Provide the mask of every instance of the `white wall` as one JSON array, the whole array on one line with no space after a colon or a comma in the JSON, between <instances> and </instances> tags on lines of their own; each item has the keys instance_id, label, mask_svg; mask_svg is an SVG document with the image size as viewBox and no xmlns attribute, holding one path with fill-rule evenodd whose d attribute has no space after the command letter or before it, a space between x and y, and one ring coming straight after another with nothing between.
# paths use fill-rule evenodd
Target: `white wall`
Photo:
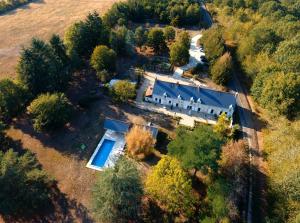
<instances>
[{"instance_id":1,"label":"white wall","mask_svg":"<svg viewBox=\"0 0 300 223\"><path fill-rule=\"evenodd\" d=\"M214 106L208 106L200 103L196 101L191 103L190 101L184 101L179 99L175 99L158 95L153 95L151 99L151 97L146 97L145 100L149 102L155 103L171 107L171 106L188 110L192 110L198 113L199 109L198 111L199 107L200 109L200 112L205 113L212 115L217 115L218 117L221 113L226 112L228 117L231 117L233 113L233 109L216 107ZM191 108L189 107L187 106L191 106Z\"/></svg>"}]
</instances>

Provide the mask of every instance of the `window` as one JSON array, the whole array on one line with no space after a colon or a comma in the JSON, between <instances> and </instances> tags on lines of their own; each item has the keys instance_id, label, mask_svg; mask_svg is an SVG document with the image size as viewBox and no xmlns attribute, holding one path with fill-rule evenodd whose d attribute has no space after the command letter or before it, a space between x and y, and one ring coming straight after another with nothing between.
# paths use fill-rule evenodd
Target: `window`
<instances>
[{"instance_id":1,"label":"window","mask_svg":"<svg viewBox=\"0 0 300 223\"><path fill-rule=\"evenodd\" d=\"M157 98L155 98L155 101L157 101Z\"/></svg>"},{"instance_id":2,"label":"window","mask_svg":"<svg viewBox=\"0 0 300 223\"><path fill-rule=\"evenodd\" d=\"M176 103L176 107L178 107L178 103Z\"/></svg>"},{"instance_id":3,"label":"window","mask_svg":"<svg viewBox=\"0 0 300 223\"><path fill-rule=\"evenodd\" d=\"M169 104L171 104L171 101L169 101Z\"/></svg>"},{"instance_id":4,"label":"window","mask_svg":"<svg viewBox=\"0 0 300 223\"><path fill-rule=\"evenodd\" d=\"M222 111L220 111L219 114L220 116L222 113Z\"/></svg>"},{"instance_id":5,"label":"window","mask_svg":"<svg viewBox=\"0 0 300 223\"><path fill-rule=\"evenodd\" d=\"M202 111L201 110L201 108L198 108L198 112Z\"/></svg>"},{"instance_id":6,"label":"window","mask_svg":"<svg viewBox=\"0 0 300 223\"><path fill-rule=\"evenodd\" d=\"M214 111L212 108L210 112L212 115Z\"/></svg>"}]
</instances>

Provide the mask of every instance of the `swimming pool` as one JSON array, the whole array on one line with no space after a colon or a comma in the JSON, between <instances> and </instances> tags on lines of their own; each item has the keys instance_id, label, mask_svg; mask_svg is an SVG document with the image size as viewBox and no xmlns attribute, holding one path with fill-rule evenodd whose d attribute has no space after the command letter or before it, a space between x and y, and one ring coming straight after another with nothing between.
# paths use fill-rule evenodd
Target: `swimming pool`
<instances>
[{"instance_id":1,"label":"swimming pool","mask_svg":"<svg viewBox=\"0 0 300 223\"><path fill-rule=\"evenodd\" d=\"M115 144L115 141L106 139L104 139L99 149L93 159L91 163L91 165L99 167L103 167L107 159Z\"/></svg>"}]
</instances>

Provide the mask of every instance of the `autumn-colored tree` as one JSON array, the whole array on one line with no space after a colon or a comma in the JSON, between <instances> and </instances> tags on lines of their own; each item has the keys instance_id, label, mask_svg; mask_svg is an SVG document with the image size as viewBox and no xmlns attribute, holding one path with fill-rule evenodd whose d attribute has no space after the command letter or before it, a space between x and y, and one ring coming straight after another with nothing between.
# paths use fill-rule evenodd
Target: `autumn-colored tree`
<instances>
[{"instance_id":1,"label":"autumn-colored tree","mask_svg":"<svg viewBox=\"0 0 300 223\"><path fill-rule=\"evenodd\" d=\"M136 125L137 126L132 127L128 134L126 135L126 139L127 149L130 155L139 159L144 159L147 155L151 154L155 145L156 141L153 137L151 132L147 130L140 126Z\"/></svg>"},{"instance_id":2,"label":"autumn-colored tree","mask_svg":"<svg viewBox=\"0 0 300 223\"><path fill-rule=\"evenodd\" d=\"M149 196L153 198L168 211L175 214L179 213L184 215L189 216L194 212L194 206L196 199L192 192L192 184L191 180L186 172L182 168L179 161L177 159L170 156L163 156L162 158L147 177L145 185L145 189Z\"/></svg>"},{"instance_id":3,"label":"autumn-colored tree","mask_svg":"<svg viewBox=\"0 0 300 223\"><path fill-rule=\"evenodd\" d=\"M232 74L231 75L232 69L232 59L230 53L226 53L220 57L213 65L211 71L211 76L213 81L217 84L224 85L222 86L226 85L231 78Z\"/></svg>"}]
</instances>

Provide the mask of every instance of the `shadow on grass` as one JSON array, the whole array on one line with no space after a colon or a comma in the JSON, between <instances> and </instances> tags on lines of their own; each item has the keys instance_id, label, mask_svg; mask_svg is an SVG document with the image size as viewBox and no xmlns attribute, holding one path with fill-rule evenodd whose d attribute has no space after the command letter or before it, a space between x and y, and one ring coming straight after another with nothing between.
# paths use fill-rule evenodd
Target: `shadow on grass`
<instances>
[{"instance_id":1,"label":"shadow on grass","mask_svg":"<svg viewBox=\"0 0 300 223\"><path fill-rule=\"evenodd\" d=\"M87 223L94 222L89 215L87 208L73 200L68 199L66 195L60 192L56 184L51 187L50 202L45 204L45 208L34 215L30 216L24 216L20 217L16 216L2 216L5 221L11 223L16 222L20 222L24 223L26 222L31 223L44 222L42 223L62 222L60 223L67 222L83 222Z\"/></svg>"}]
</instances>

